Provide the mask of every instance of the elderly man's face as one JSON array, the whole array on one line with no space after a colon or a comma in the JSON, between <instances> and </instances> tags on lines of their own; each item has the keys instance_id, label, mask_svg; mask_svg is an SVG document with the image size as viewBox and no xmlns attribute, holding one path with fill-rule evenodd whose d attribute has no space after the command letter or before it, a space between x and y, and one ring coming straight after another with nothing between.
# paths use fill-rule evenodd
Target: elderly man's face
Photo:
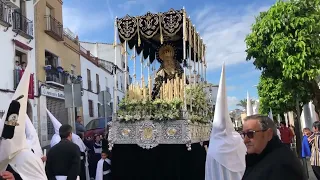
<instances>
[{"instance_id":1,"label":"elderly man's face","mask_svg":"<svg viewBox=\"0 0 320 180\"><path fill-rule=\"evenodd\" d=\"M242 137L244 138L244 142L247 148L247 153L250 154L259 154L263 151L267 144L272 138L273 134L272 130L270 129L263 131L258 120L248 120L244 122L243 127Z\"/></svg>"}]
</instances>

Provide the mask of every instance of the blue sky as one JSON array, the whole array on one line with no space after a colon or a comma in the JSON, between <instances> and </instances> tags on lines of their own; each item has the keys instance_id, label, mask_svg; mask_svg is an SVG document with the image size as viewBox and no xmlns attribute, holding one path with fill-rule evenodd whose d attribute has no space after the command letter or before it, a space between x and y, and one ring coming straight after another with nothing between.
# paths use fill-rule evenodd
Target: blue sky
<instances>
[{"instance_id":1,"label":"blue sky","mask_svg":"<svg viewBox=\"0 0 320 180\"><path fill-rule=\"evenodd\" d=\"M161 12L168 11L170 8L179 9L185 8L187 12L191 17L193 24L195 24L207 47L207 54L208 68L207 73L208 81L215 84L219 83L222 62L226 63L226 74L228 101L229 109L235 109L238 101L245 98L248 90L251 97L257 98L257 91L254 85L258 84L260 73L253 65L252 62L245 62L245 37L250 31L250 25L254 22L254 18L259 12L267 10L276 0L226 0L222 1L218 0L198 0L194 1L174 0L159 0L155 1L145 0L119 0L115 1L111 0L65 0L63 7L64 26L78 34L81 41L100 42L113 42L114 32L113 25L115 16L122 17L128 14L133 16L145 14L147 11L156 12Z\"/></svg>"}]
</instances>

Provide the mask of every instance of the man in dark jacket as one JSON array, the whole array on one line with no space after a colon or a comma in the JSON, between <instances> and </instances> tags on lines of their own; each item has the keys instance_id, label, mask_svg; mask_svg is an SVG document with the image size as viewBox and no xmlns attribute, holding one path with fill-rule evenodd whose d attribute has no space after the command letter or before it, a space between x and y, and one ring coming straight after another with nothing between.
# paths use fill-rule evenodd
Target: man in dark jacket
<instances>
[{"instance_id":1,"label":"man in dark jacket","mask_svg":"<svg viewBox=\"0 0 320 180\"><path fill-rule=\"evenodd\" d=\"M47 155L46 169L46 173L48 178L48 180L55 180L57 176L63 177L67 177L67 180L76 180L77 178L80 174L80 150L78 146L72 142L71 143L72 137L72 127L69 125L62 125L59 130L59 134L61 138L61 141L56 145L51 148Z\"/></svg>"},{"instance_id":2,"label":"man in dark jacket","mask_svg":"<svg viewBox=\"0 0 320 180\"><path fill-rule=\"evenodd\" d=\"M278 139L276 127L274 123L271 119L266 116L258 115L247 116L244 120L243 129L241 133L245 144L247 148L246 163L246 170L242 180L282 180L286 179L295 180L305 180L307 179L301 163L291 150Z\"/></svg>"}]
</instances>

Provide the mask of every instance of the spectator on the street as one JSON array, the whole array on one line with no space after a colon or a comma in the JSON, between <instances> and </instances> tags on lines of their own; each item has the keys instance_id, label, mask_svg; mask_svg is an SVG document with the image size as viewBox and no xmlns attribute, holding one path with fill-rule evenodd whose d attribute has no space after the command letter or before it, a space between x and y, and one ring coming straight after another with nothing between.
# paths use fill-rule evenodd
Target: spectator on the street
<instances>
[{"instance_id":1,"label":"spectator on the street","mask_svg":"<svg viewBox=\"0 0 320 180\"><path fill-rule=\"evenodd\" d=\"M77 116L75 124L76 126L76 134L84 134L85 130L86 132L84 125L83 124L82 117L81 116Z\"/></svg>"},{"instance_id":2,"label":"spectator on the street","mask_svg":"<svg viewBox=\"0 0 320 180\"><path fill-rule=\"evenodd\" d=\"M277 135L277 131L274 123L269 117L261 115L254 115L245 117L243 127L243 132L241 132L242 137L244 138L244 142L247 148L246 163L246 170L242 180L283 180L287 179L294 180L305 180L307 179L301 163L291 150L284 145L279 139Z\"/></svg>"},{"instance_id":3,"label":"spectator on the street","mask_svg":"<svg viewBox=\"0 0 320 180\"><path fill-rule=\"evenodd\" d=\"M314 133L308 128L304 128L303 131L303 135L306 136L309 143L310 150L310 152L312 148L312 144L309 142L309 138L314 136Z\"/></svg>"},{"instance_id":4,"label":"spectator on the street","mask_svg":"<svg viewBox=\"0 0 320 180\"><path fill-rule=\"evenodd\" d=\"M286 128L286 123L284 122L280 122L280 130L279 128L281 136L281 140L289 149L291 146L292 140L294 136L294 134L293 134L291 129L287 127Z\"/></svg>"},{"instance_id":5,"label":"spectator on the street","mask_svg":"<svg viewBox=\"0 0 320 180\"><path fill-rule=\"evenodd\" d=\"M309 137L309 141L311 145L312 144L311 154L311 158L310 159L312 168L314 173L318 180L319 178L320 180L320 141L319 143L320 137L320 122L318 121L317 121L313 123L313 127L314 133L313 135Z\"/></svg>"},{"instance_id":6,"label":"spectator on the street","mask_svg":"<svg viewBox=\"0 0 320 180\"><path fill-rule=\"evenodd\" d=\"M293 136L295 136L295 127L293 125L289 125L289 128L292 132Z\"/></svg>"},{"instance_id":7,"label":"spectator on the street","mask_svg":"<svg viewBox=\"0 0 320 180\"><path fill-rule=\"evenodd\" d=\"M96 134L94 137L93 152L94 150L93 154L94 153L90 161L90 166L91 172L90 170L90 175L93 179L96 175L96 170L98 161L101 159L102 147L102 143L101 138L100 136Z\"/></svg>"},{"instance_id":8,"label":"spectator on the street","mask_svg":"<svg viewBox=\"0 0 320 180\"><path fill-rule=\"evenodd\" d=\"M101 159L98 161L97 166L95 180L111 180L111 161L107 152L108 151L102 151L101 155Z\"/></svg>"},{"instance_id":9,"label":"spectator on the street","mask_svg":"<svg viewBox=\"0 0 320 180\"><path fill-rule=\"evenodd\" d=\"M304 128L303 131L302 147L301 156L302 158L306 158L311 156L311 147L313 147L309 144L308 139L308 138L311 134L311 132L309 128Z\"/></svg>"},{"instance_id":10,"label":"spectator on the street","mask_svg":"<svg viewBox=\"0 0 320 180\"><path fill-rule=\"evenodd\" d=\"M80 157L81 155L79 146L72 142L72 128L70 125L66 124L67 125L62 125L59 129L59 134L61 138L61 141L50 149L47 155L47 158L46 167L45 167L48 180L58 179L58 178L62 179L63 178L72 180L76 180L80 174Z\"/></svg>"}]
</instances>

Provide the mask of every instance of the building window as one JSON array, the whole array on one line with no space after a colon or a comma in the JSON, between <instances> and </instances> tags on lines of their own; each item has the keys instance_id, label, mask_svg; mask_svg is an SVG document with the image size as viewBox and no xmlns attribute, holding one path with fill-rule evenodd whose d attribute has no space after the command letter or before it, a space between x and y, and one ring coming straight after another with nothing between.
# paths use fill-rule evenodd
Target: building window
<instances>
[{"instance_id":1,"label":"building window","mask_svg":"<svg viewBox=\"0 0 320 180\"><path fill-rule=\"evenodd\" d=\"M94 112L93 101L92 100L88 100L89 110L89 115L90 117L94 117Z\"/></svg>"},{"instance_id":2,"label":"building window","mask_svg":"<svg viewBox=\"0 0 320 180\"><path fill-rule=\"evenodd\" d=\"M20 9L17 11L21 11L20 12L24 17L26 17L26 2L21 0L20 3Z\"/></svg>"},{"instance_id":3,"label":"building window","mask_svg":"<svg viewBox=\"0 0 320 180\"><path fill-rule=\"evenodd\" d=\"M64 73L60 71L58 71L58 67L62 66L61 65L61 59L57 56L47 51L45 51L45 64L46 66L50 66L50 68L46 70L46 79L47 83L48 81L60 84L61 85L63 85L67 83L69 77Z\"/></svg>"},{"instance_id":4,"label":"building window","mask_svg":"<svg viewBox=\"0 0 320 180\"><path fill-rule=\"evenodd\" d=\"M16 89L19 83L23 73L26 67L28 62L27 57L28 56L24 53L17 50L15 52L15 61L14 78L14 89Z\"/></svg>"},{"instance_id":5,"label":"building window","mask_svg":"<svg viewBox=\"0 0 320 180\"><path fill-rule=\"evenodd\" d=\"M108 78L106 77L105 76L106 89L107 92L109 92Z\"/></svg>"},{"instance_id":6,"label":"building window","mask_svg":"<svg viewBox=\"0 0 320 180\"><path fill-rule=\"evenodd\" d=\"M117 102L118 106L120 102L120 99L118 95L117 97Z\"/></svg>"},{"instance_id":7,"label":"building window","mask_svg":"<svg viewBox=\"0 0 320 180\"><path fill-rule=\"evenodd\" d=\"M102 117L103 116L102 112L102 108L103 106L99 103L97 103L98 111L98 117Z\"/></svg>"},{"instance_id":8,"label":"building window","mask_svg":"<svg viewBox=\"0 0 320 180\"><path fill-rule=\"evenodd\" d=\"M47 51L45 51L45 65L51 65L51 67L56 68L59 66L59 60L58 56L55 55Z\"/></svg>"},{"instance_id":9,"label":"building window","mask_svg":"<svg viewBox=\"0 0 320 180\"><path fill-rule=\"evenodd\" d=\"M88 91L92 91L92 84L91 77L91 73L89 69L87 69L87 75L88 87Z\"/></svg>"},{"instance_id":10,"label":"building window","mask_svg":"<svg viewBox=\"0 0 320 180\"><path fill-rule=\"evenodd\" d=\"M96 83L97 93L101 92L100 91L100 87L99 76L100 75L96 74Z\"/></svg>"},{"instance_id":11,"label":"building window","mask_svg":"<svg viewBox=\"0 0 320 180\"><path fill-rule=\"evenodd\" d=\"M111 111L113 114L113 102L110 102Z\"/></svg>"}]
</instances>

